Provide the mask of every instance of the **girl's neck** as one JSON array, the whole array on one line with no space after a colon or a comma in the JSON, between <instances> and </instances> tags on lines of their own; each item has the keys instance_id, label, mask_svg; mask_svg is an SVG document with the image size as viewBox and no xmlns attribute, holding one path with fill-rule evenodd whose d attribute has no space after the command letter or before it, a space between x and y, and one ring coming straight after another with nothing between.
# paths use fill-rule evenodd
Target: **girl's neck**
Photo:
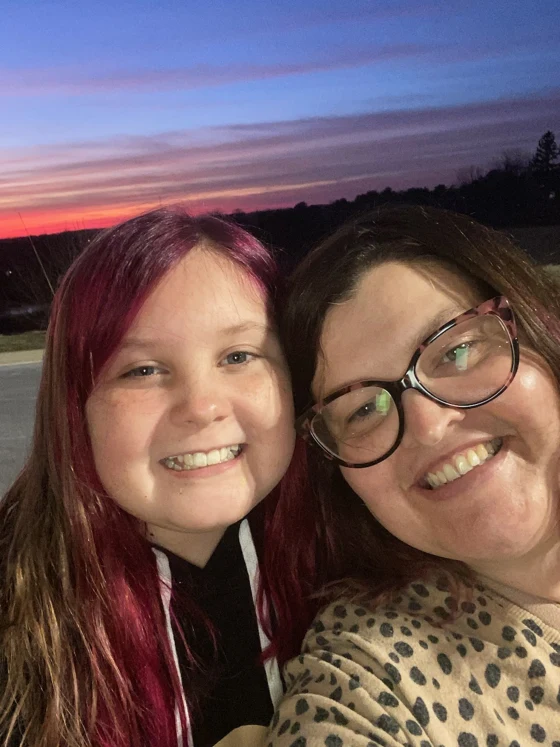
<instances>
[{"instance_id":1,"label":"girl's neck","mask_svg":"<svg viewBox=\"0 0 560 747\"><path fill-rule=\"evenodd\" d=\"M207 532L185 532L157 527L149 524L148 529L149 540L190 563L200 568L204 568L218 545L226 529L222 527Z\"/></svg>"}]
</instances>

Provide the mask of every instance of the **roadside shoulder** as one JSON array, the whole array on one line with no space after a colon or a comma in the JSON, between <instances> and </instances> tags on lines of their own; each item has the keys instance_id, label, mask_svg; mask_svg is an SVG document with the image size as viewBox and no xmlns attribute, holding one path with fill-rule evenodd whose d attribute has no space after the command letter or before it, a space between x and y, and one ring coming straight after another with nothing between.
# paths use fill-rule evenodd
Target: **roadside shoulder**
<instances>
[{"instance_id":1,"label":"roadside shoulder","mask_svg":"<svg viewBox=\"0 0 560 747\"><path fill-rule=\"evenodd\" d=\"M0 365L14 365L19 364L34 363L42 361L44 351L41 349L37 350L28 350L8 352L0 353Z\"/></svg>"}]
</instances>

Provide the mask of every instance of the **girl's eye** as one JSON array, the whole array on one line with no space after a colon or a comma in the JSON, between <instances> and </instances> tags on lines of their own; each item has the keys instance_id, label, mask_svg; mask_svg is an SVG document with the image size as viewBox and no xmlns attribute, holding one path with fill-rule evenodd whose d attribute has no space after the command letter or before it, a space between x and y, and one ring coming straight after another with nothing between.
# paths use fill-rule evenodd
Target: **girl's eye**
<instances>
[{"instance_id":1,"label":"girl's eye","mask_svg":"<svg viewBox=\"0 0 560 747\"><path fill-rule=\"evenodd\" d=\"M241 365L247 363L251 360L253 360L257 357L255 355L246 351L235 351L227 355L223 360L221 364L226 366L233 365Z\"/></svg>"},{"instance_id":2,"label":"girl's eye","mask_svg":"<svg viewBox=\"0 0 560 747\"><path fill-rule=\"evenodd\" d=\"M156 375L156 374L161 372L161 369L156 366L152 365L144 365L132 369L123 375L123 378L144 378Z\"/></svg>"}]
</instances>

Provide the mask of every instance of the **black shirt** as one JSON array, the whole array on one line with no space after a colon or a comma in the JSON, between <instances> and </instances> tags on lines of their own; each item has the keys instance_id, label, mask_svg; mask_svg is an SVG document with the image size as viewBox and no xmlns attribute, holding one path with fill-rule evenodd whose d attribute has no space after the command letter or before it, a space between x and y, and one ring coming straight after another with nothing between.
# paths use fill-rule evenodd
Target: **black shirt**
<instances>
[{"instance_id":1,"label":"black shirt","mask_svg":"<svg viewBox=\"0 0 560 747\"><path fill-rule=\"evenodd\" d=\"M173 628L173 637L189 710L191 732L189 742L194 747L210 747L238 727L246 725L268 725L275 709L273 702L281 692L281 683L276 662L269 662L265 668L260 660L263 645L266 641L258 623L254 600L255 578L258 561L247 519L228 528L206 566L202 569L161 548L155 548L161 573L163 555L167 560L172 586L179 600L174 607L175 616L185 639L200 662L200 668L194 667L187 657L180 632ZM180 604L181 593L193 601L213 628L214 640L201 620L181 613Z\"/></svg>"}]
</instances>

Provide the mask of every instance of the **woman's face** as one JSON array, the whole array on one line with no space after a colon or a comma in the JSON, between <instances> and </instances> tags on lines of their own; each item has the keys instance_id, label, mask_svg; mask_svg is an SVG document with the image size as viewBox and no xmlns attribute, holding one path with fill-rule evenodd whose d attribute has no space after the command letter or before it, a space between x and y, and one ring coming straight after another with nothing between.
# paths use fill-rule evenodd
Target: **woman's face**
<instances>
[{"instance_id":1,"label":"woman's face","mask_svg":"<svg viewBox=\"0 0 560 747\"><path fill-rule=\"evenodd\" d=\"M107 492L125 510L147 523L156 542L183 555L191 553L197 541L215 546L224 529L244 516L275 487L288 467L294 445L293 414L289 378L276 333L271 329L263 296L247 273L220 255L198 247L162 280L146 301L114 357L109 362L87 404L87 418L97 472Z\"/></svg>"},{"instance_id":2,"label":"woman's face","mask_svg":"<svg viewBox=\"0 0 560 747\"><path fill-rule=\"evenodd\" d=\"M557 386L544 361L522 346L518 374L507 390L490 404L466 411L442 406L411 389L403 393L405 431L402 443L390 457L377 465L362 469L342 468L343 476L381 524L407 544L438 556L461 560L489 576L498 564L557 547L559 538L558 519L560 461L560 400ZM445 322L484 301L471 287L448 271L388 263L365 272L352 299L330 308L321 335L321 357L312 387L316 400L348 384L360 380L395 380L403 376L418 344ZM491 442L501 438L502 445L498 452L455 480L432 490L426 482L426 474L444 471L446 465L456 466L456 458Z\"/></svg>"}]
</instances>

